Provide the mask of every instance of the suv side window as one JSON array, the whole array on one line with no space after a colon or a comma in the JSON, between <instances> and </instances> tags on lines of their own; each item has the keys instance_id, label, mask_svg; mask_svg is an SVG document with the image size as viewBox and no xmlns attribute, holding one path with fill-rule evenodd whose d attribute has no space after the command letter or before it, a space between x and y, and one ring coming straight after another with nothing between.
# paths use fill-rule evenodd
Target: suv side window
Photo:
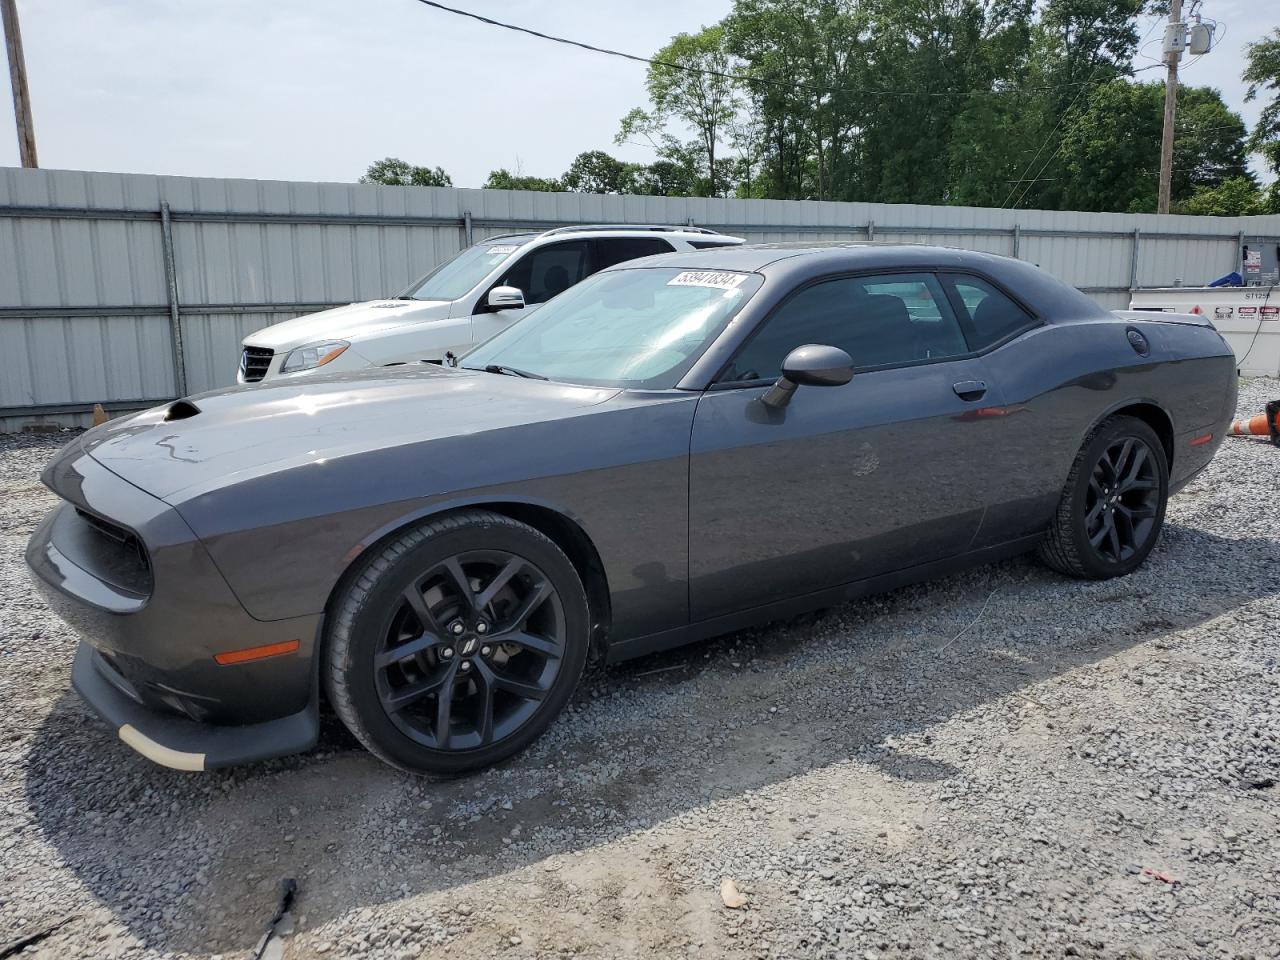
<instances>
[{"instance_id":1,"label":"suv side window","mask_svg":"<svg viewBox=\"0 0 1280 960\"><path fill-rule=\"evenodd\" d=\"M541 304L581 281L587 275L588 242L584 240L574 240L539 247L520 259L499 283L519 288L524 294L526 304Z\"/></svg>"},{"instance_id":2,"label":"suv side window","mask_svg":"<svg viewBox=\"0 0 1280 960\"><path fill-rule=\"evenodd\" d=\"M979 351L1036 325L1037 321L1017 304L986 281L971 276L945 276L944 280L952 290L957 310L963 310L961 319L966 325L971 348L975 351Z\"/></svg>"},{"instance_id":3,"label":"suv side window","mask_svg":"<svg viewBox=\"0 0 1280 960\"><path fill-rule=\"evenodd\" d=\"M595 257L592 267L592 273L613 265L642 257L673 252L673 247L665 241L657 238L636 237L601 238L595 241Z\"/></svg>"},{"instance_id":4,"label":"suv side window","mask_svg":"<svg viewBox=\"0 0 1280 960\"><path fill-rule=\"evenodd\" d=\"M737 381L778 378L784 357L796 347L810 343L837 346L848 353L857 367L873 367L902 364L962 355L969 352L961 329L936 276L920 273L831 279L805 288L778 308L745 344L720 380Z\"/></svg>"}]
</instances>

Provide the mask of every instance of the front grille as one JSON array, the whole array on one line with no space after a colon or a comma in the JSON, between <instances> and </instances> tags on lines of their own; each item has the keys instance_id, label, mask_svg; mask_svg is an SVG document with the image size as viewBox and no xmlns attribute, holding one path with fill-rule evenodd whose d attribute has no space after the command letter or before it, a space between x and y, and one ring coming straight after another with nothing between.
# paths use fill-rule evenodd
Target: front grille
<instances>
[{"instance_id":1,"label":"front grille","mask_svg":"<svg viewBox=\"0 0 1280 960\"><path fill-rule=\"evenodd\" d=\"M270 366L274 353L273 349L245 346L240 363L240 369L243 379L247 382L259 382L264 378Z\"/></svg>"}]
</instances>

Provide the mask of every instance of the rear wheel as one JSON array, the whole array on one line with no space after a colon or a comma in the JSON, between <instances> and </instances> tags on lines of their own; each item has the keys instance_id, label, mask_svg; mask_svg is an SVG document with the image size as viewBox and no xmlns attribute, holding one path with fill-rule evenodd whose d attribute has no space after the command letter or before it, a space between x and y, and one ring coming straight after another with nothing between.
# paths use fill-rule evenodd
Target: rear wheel
<instances>
[{"instance_id":1,"label":"rear wheel","mask_svg":"<svg viewBox=\"0 0 1280 960\"><path fill-rule=\"evenodd\" d=\"M1101 579L1128 574L1144 561L1156 543L1163 522L1168 494L1168 468L1164 446L1150 426L1135 417L1119 416L1108 419L1098 426L1079 452L1071 470L1054 520L1040 550L1040 557L1054 569L1080 578Z\"/></svg>"},{"instance_id":2,"label":"rear wheel","mask_svg":"<svg viewBox=\"0 0 1280 960\"><path fill-rule=\"evenodd\" d=\"M471 511L422 524L382 548L351 581L337 603L327 649L326 680L335 710L354 735L379 758L408 771L451 774L491 765L521 750L539 736L562 709L582 673L588 646L588 616L585 594L573 565L550 539L527 525L494 513Z\"/></svg>"}]
</instances>

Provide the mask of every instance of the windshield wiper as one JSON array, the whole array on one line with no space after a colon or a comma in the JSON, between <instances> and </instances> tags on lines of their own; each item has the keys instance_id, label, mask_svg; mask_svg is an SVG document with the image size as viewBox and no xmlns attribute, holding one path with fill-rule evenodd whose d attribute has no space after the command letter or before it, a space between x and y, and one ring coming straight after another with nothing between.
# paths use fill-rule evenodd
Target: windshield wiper
<instances>
[{"instance_id":1,"label":"windshield wiper","mask_svg":"<svg viewBox=\"0 0 1280 960\"><path fill-rule=\"evenodd\" d=\"M506 375L512 375L523 378L541 380L547 380L548 378L544 376L509 366L494 364L490 364L483 368L484 372Z\"/></svg>"}]
</instances>

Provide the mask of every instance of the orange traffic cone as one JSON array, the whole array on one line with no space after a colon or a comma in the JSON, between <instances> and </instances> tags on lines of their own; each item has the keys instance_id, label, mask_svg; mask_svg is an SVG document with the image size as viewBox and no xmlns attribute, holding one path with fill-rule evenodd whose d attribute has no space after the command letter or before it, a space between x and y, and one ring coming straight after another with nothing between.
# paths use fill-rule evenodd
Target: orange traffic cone
<instances>
[{"instance_id":1,"label":"orange traffic cone","mask_svg":"<svg viewBox=\"0 0 1280 960\"><path fill-rule=\"evenodd\" d=\"M1253 417L1246 420L1237 420L1232 423L1229 431L1232 436L1268 436L1273 445L1280 447L1280 400L1268 402L1265 407L1265 413Z\"/></svg>"}]
</instances>

